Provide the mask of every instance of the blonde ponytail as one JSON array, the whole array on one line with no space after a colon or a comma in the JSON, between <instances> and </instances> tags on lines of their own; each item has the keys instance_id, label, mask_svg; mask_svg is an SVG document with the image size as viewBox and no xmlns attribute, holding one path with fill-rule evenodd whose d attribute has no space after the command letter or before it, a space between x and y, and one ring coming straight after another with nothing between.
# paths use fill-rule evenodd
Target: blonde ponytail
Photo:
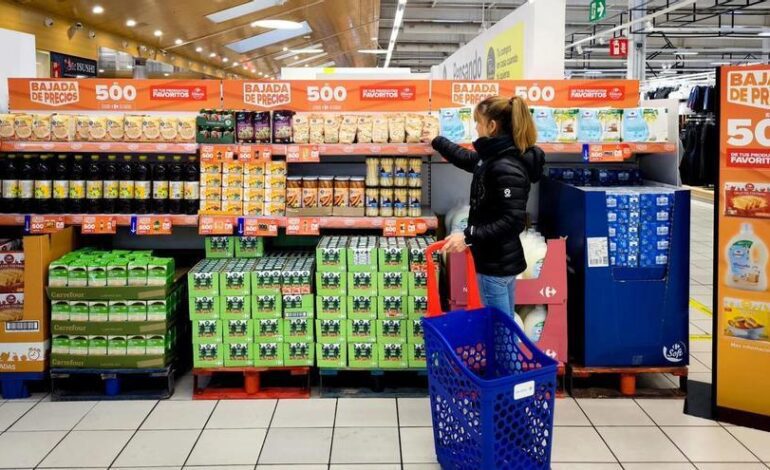
<instances>
[{"instance_id":1,"label":"blonde ponytail","mask_svg":"<svg viewBox=\"0 0 770 470\"><path fill-rule=\"evenodd\" d=\"M520 97L513 97L511 100L512 114L512 134L515 146L522 152L524 152L535 144L537 140L537 131L530 111L525 101Z\"/></svg>"}]
</instances>

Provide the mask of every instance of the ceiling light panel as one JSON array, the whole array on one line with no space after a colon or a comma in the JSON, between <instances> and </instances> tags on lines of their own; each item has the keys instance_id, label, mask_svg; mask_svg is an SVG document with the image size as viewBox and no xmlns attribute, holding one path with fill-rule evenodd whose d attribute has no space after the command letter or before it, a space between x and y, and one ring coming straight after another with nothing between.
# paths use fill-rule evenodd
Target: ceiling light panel
<instances>
[{"instance_id":1,"label":"ceiling light panel","mask_svg":"<svg viewBox=\"0 0 770 470\"><path fill-rule=\"evenodd\" d=\"M245 39L228 44L227 47L233 51L241 54L274 44L282 42L312 32L312 30L307 22L303 21L298 29L288 30L274 30Z\"/></svg>"},{"instance_id":2,"label":"ceiling light panel","mask_svg":"<svg viewBox=\"0 0 770 470\"><path fill-rule=\"evenodd\" d=\"M320 54L296 61L290 64L290 66L295 66L300 65L306 63L308 63L323 57L328 56L328 53L325 52Z\"/></svg>"},{"instance_id":3,"label":"ceiling light panel","mask_svg":"<svg viewBox=\"0 0 770 470\"><path fill-rule=\"evenodd\" d=\"M275 60L282 60L290 58L297 54L297 50L290 50L286 47L283 48L284 53L283 53L272 58ZM319 43L307 47L306 49L319 49L323 50L323 44Z\"/></svg>"},{"instance_id":4,"label":"ceiling light panel","mask_svg":"<svg viewBox=\"0 0 770 470\"><path fill-rule=\"evenodd\" d=\"M215 23L220 23L244 16L269 8L285 3L285 0L253 0L237 6L216 12L205 17Z\"/></svg>"}]
</instances>

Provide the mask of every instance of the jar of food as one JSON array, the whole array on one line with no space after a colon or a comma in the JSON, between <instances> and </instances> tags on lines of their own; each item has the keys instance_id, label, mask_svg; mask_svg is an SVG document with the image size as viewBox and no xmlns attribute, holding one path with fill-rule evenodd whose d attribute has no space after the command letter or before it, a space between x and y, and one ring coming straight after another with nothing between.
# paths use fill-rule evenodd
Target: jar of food
<instances>
[{"instance_id":1,"label":"jar of food","mask_svg":"<svg viewBox=\"0 0 770 470\"><path fill-rule=\"evenodd\" d=\"M318 178L318 203L319 207L332 207L334 198L334 177L330 176L322 176Z\"/></svg>"},{"instance_id":2,"label":"jar of food","mask_svg":"<svg viewBox=\"0 0 770 470\"><path fill-rule=\"evenodd\" d=\"M396 217L406 217L408 214L407 204L408 202L408 194L406 188L394 188L393 207L393 215Z\"/></svg>"},{"instance_id":3,"label":"jar of food","mask_svg":"<svg viewBox=\"0 0 770 470\"><path fill-rule=\"evenodd\" d=\"M422 158L410 158L407 178L408 182L408 186L414 188L422 188L422 172L421 174Z\"/></svg>"},{"instance_id":4,"label":"jar of food","mask_svg":"<svg viewBox=\"0 0 770 470\"><path fill-rule=\"evenodd\" d=\"M301 177L287 177L286 182L286 207L297 209L302 207L303 193L303 181Z\"/></svg>"},{"instance_id":5,"label":"jar of food","mask_svg":"<svg viewBox=\"0 0 770 470\"><path fill-rule=\"evenodd\" d=\"M394 196L394 188L380 188L380 204L379 215L383 217L392 217L394 212L393 202Z\"/></svg>"},{"instance_id":6,"label":"jar of food","mask_svg":"<svg viewBox=\"0 0 770 470\"><path fill-rule=\"evenodd\" d=\"M364 206L365 190L366 186L364 177L350 177L349 200L349 207L360 208Z\"/></svg>"},{"instance_id":7,"label":"jar of food","mask_svg":"<svg viewBox=\"0 0 770 470\"><path fill-rule=\"evenodd\" d=\"M407 158L395 158L394 163L394 186L399 187L407 187L407 178L409 159Z\"/></svg>"},{"instance_id":8,"label":"jar of food","mask_svg":"<svg viewBox=\"0 0 770 470\"><path fill-rule=\"evenodd\" d=\"M375 187L367 187L365 191L365 215L371 217L375 217L379 215L379 189Z\"/></svg>"},{"instance_id":9,"label":"jar of food","mask_svg":"<svg viewBox=\"0 0 770 470\"><path fill-rule=\"evenodd\" d=\"M313 208L318 207L318 183L319 185L318 177L303 177L302 182L302 207L307 208Z\"/></svg>"},{"instance_id":10,"label":"jar of food","mask_svg":"<svg viewBox=\"0 0 770 470\"><path fill-rule=\"evenodd\" d=\"M420 189L409 189L408 194L408 217L420 217L422 214L422 204L421 206L422 190Z\"/></svg>"},{"instance_id":11,"label":"jar of food","mask_svg":"<svg viewBox=\"0 0 770 470\"><path fill-rule=\"evenodd\" d=\"M367 186L379 186L379 167L380 163L378 158L374 157L370 157L366 159L367 170L366 177L366 182L365 180Z\"/></svg>"},{"instance_id":12,"label":"jar of food","mask_svg":"<svg viewBox=\"0 0 770 470\"><path fill-rule=\"evenodd\" d=\"M349 207L350 182L350 177L334 177L334 207Z\"/></svg>"},{"instance_id":13,"label":"jar of food","mask_svg":"<svg viewBox=\"0 0 770 470\"><path fill-rule=\"evenodd\" d=\"M379 158L379 186L384 187L393 187L393 180L394 160L391 158Z\"/></svg>"}]
</instances>

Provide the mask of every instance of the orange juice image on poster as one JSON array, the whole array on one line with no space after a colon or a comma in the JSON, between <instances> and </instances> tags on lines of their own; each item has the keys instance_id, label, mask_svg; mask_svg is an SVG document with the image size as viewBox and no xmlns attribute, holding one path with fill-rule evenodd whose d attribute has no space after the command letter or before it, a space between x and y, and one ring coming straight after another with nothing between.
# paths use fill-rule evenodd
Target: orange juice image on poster
<instances>
[{"instance_id":1,"label":"orange juice image on poster","mask_svg":"<svg viewBox=\"0 0 770 470\"><path fill-rule=\"evenodd\" d=\"M767 393L770 388L770 294L768 283L770 255L770 219L764 209L767 199L765 193L770 186L770 66L755 66L751 67L725 67L721 69L720 118L720 187L719 228L717 244L718 268L715 280L717 316L716 345L716 403L717 407L770 416L770 400Z\"/></svg>"}]
</instances>

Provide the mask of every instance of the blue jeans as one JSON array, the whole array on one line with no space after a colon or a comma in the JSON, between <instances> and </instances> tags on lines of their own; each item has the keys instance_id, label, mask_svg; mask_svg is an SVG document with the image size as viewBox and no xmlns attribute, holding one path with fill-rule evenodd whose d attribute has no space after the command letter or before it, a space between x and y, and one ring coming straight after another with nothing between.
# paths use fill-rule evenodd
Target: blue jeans
<instances>
[{"instance_id":1,"label":"blue jeans","mask_svg":"<svg viewBox=\"0 0 770 470\"><path fill-rule=\"evenodd\" d=\"M509 315L513 316L515 304L514 300L515 292L515 276L506 276L502 277L477 274L478 285L482 303L487 307L494 307Z\"/></svg>"}]
</instances>

